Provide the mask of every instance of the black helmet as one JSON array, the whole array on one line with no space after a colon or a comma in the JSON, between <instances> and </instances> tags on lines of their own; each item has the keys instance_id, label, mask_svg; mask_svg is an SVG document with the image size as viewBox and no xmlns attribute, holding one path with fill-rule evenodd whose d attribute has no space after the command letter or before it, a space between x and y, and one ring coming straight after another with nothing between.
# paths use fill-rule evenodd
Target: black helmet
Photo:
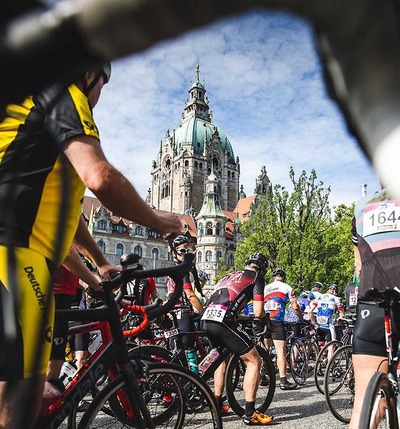
<instances>
[{"instance_id":1,"label":"black helmet","mask_svg":"<svg viewBox=\"0 0 400 429\"><path fill-rule=\"evenodd\" d=\"M121 267L125 268L129 266L138 264L141 257L138 254L130 252L131 253L126 253L122 255L120 259L120 263Z\"/></svg>"},{"instance_id":2,"label":"black helmet","mask_svg":"<svg viewBox=\"0 0 400 429\"><path fill-rule=\"evenodd\" d=\"M331 290L335 292L336 293L338 293L338 286L337 284L333 284L329 286L328 290Z\"/></svg>"},{"instance_id":3,"label":"black helmet","mask_svg":"<svg viewBox=\"0 0 400 429\"><path fill-rule=\"evenodd\" d=\"M312 291L322 291L323 287L323 284L320 282L314 282L313 284Z\"/></svg>"},{"instance_id":4,"label":"black helmet","mask_svg":"<svg viewBox=\"0 0 400 429\"><path fill-rule=\"evenodd\" d=\"M197 273L199 281L203 282L207 282L209 280L208 275L208 274L201 270L197 270Z\"/></svg>"},{"instance_id":5,"label":"black helmet","mask_svg":"<svg viewBox=\"0 0 400 429\"><path fill-rule=\"evenodd\" d=\"M286 273L284 269L280 268L276 268L273 272L272 275L274 277L278 277L276 276L282 277L285 281L286 277Z\"/></svg>"},{"instance_id":6,"label":"black helmet","mask_svg":"<svg viewBox=\"0 0 400 429\"><path fill-rule=\"evenodd\" d=\"M245 262L245 266L253 264L257 266L259 270L266 271L268 266L268 260L266 256L261 253L254 253L249 256Z\"/></svg>"},{"instance_id":7,"label":"black helmet","mask_svg":"<svg viewBox=\"0 0 400 429\"><path fill-rule=\"evenodd\" d=\"M185 236L183 235L179 235L172 241L171 246L172 250L174 250L175 251L177 247L183 244L190 244L190 240Z\"/></svg>"}]
</instances>

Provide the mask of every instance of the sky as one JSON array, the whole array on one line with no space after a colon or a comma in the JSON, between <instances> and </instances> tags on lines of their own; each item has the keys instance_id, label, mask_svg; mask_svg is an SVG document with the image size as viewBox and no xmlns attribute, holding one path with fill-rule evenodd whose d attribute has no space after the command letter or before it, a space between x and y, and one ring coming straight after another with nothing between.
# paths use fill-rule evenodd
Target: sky
<instances>
[{"instance_id":1,"label":"sky","mask_svg":"<svg viewBox=\"0 0 400 429\"><path fill-rule=\"evenodd\" d=\"M378 188L377 176L347 129L340 112L326 91L311 29L307 22L291 15L269 12L253 12L243 16L227 19L206 28L188 33L179 38L161 43L142 53L114 62L111 80L103 89L102 97L94 112L95 121L100 131L101 144L107 157L135 186L142 197L146 196L150 183L151 161L155 159L166 131L178 127L191 82L195 79L196 64L200 63L200 80L204 80L213 116L213 123L219 126L229 138L236 156L240 157L241 171L240 182L248 196L253 193L256 178L264 164L272 183L290 187L288 173L291 165L298 176L302 170L315 169L319 180L332 188L330 202L332 206L342 203L350 204L361 196L360 185L367 184L370 192Z\"/></svg>"}]
</instances>

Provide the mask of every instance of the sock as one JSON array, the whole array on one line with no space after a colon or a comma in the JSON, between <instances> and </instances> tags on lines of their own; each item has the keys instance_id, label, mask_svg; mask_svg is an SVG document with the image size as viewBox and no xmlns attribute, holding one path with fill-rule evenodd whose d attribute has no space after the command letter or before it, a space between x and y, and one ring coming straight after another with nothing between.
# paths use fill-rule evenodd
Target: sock
<instances>
[{"instance_id":1,"label":"sock","mask_svg":"<svg viewBox=\"0 0 400 429\"><path fill-rule=\"evenodd\" d=\"M246 401L245 404L245 414L247 417L251 417L255 411L255 401L249 402Z\"/></svg>"},{"instance_id":2,"label":"sock","mask_svg":"<svg viewBox=\"0 0 400 429\"><path fill-rule=\"evenodd\" d=\"M215 396L215 397L217 401L218 407L221 408L222 408L223 403L222 398L221 396Z\"/></svg>"},{"instance_id":3,"label":"sock","mask_svg":"<svg viewBox=\"0 0 400 429\"><path fill-rule=\"evenodd\" d=\"M287 383L287 378L285 377L280 377L280 384L284 384Z\"/></svg>"}]
</instances>

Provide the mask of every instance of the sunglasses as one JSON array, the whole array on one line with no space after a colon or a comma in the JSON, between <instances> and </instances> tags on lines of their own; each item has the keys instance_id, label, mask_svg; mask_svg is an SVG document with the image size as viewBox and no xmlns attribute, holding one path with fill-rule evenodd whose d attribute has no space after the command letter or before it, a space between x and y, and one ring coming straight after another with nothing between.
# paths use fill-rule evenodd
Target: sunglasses
<instances>
[{"instance_id":1,"label":"sunglasses","mask_svg":"<svg viewBox=\"0 0 400 429\"><path fill-rule=\"evenodd\" d=\"M184 248L180 249L179 248L176 252L181 255L182 255L186 254L190 252L190 249Z\"/></svg>"}]
</instances>

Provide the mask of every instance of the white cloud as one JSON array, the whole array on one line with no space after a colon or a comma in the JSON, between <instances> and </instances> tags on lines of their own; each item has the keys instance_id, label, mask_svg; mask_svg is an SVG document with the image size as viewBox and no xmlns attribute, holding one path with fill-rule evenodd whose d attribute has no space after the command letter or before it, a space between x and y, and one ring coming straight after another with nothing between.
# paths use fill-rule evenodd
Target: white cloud
<instances>
[{"instance_id":1,"label":"white cloud","mask_svg":"<svg viewBox=\"0 0 400 429\"><path fill-rule=\"evenodd\" d=\"M288 184L288 170L291 165L297 171L315 169L319 178L327 185L332 185L332 201L335 205L341 202L349 203L360 196L360 184L369 183L371 191L378 186L376 176L347 131L343 120L336 107L326 94L321 69L312 41L312 33L305 22L287 15L272 13L253 13L242 17L230 19L201 30L191 32L178 39L162 43L143 53L114 63L111 83L104 88L102 98L94 114L101 133L102 144L107 156L135 185L142 196L146 195L150 182L151 161L156 158L160 143L167 129L178 127L190 83L194 78L196 62L200 59L201 79L205 79L207 92L214 115L214 122L223 129L231 141L235 154L241 156L241 180L248 195L253 191L256 177L262 165L266 165L273 183Z\"/></svg>"}]
</instances>

